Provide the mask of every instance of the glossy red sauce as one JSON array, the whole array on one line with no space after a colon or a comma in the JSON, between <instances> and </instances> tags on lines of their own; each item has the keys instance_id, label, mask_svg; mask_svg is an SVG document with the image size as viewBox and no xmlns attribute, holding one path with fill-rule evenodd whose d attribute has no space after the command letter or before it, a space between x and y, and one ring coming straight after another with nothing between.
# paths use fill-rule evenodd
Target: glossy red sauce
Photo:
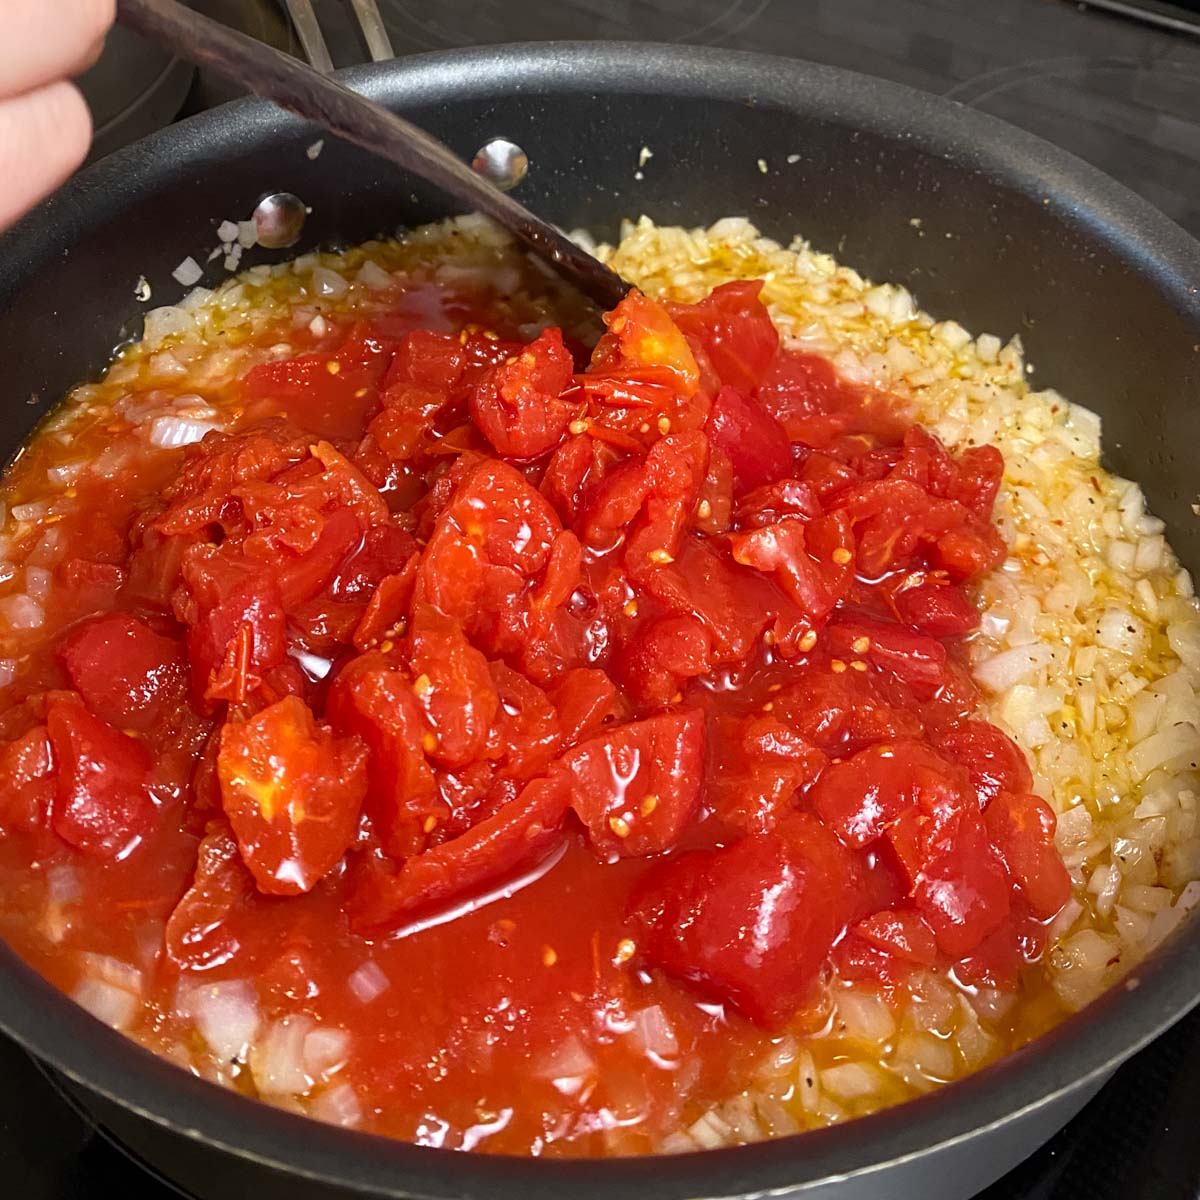
<instances>
[{"instance_id":1,"label":"glossy red sauce","mask_svg":"<svg viewBox=\"0 0 1200 1200\"><path fill-rule=\"evenodd\" d=\"M661 306L632 292L591 354L549 329L527 345L487 313L399 296L391 318L332 329L313 352L250 370L228 401L238 429L78 487L81 515L66 519L44 627L0 717L0 860L4 934L60 987L76 987L88 952L141 964L148 1008L135 1034L157 1047L198 1047L180 996L196 983L251 979L265 1020L302 1013L352 1035L339 1080L353 1085L369 1129L426 1143L513 1153L638 1152L743 1087L778 1031L819 1026L829 972L895 993L918 968L949 972L961 984L1013 989L1070 889L1022 752L976 712L961 641L979 624L969 585L1004 557L990 514L1004 464L990 446L953 456L882 396L846 386L823 359L784 351L753 283L728 284L698 305ZM69 863L79 883L76 920L49 942L31 932L51 868ZM349 982L367 961L382 971L383 990L365 1002ZM225 1072L237 1087L257 1089L240 1060Z\"/></svg>"}]
</instances>

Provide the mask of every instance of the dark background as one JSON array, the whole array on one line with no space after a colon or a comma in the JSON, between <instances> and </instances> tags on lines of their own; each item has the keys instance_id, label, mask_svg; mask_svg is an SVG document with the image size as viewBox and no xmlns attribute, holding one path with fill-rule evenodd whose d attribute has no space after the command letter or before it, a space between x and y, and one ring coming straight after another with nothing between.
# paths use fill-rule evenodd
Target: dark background
<instances>
[{"instance_id":1,"label":"dark background","mask_svg":"<svg viewBox=\"0 0 1200 1200\"><path fill-rule=\"evenodd\" d=\"M847 67L949 97L1024 127L1087 159L1148 199L1195 235L1200 236L1200 0L1103 0L1094 6L1051 0L378 0L395 52L401 55L471 44L554 38L613 38L687 42L769 52ZM1194 1200L1200 1193L1200 1023L1197 1012L1123 1068L1075 1121L978 1200ZM135 1165L63 1101L47 1078L16 1048L0 1039L0 1196L7 1200L163 1200L179 1194ZM162 59L119 34L84 84L96 115L98 151L106 151L167 121L233 97L227 84ZM300 46L277 0L193 0L196 8L297 54ZM367 55L347 2L314 0L334 61L339 66L364 61Z\"/></svg>"}]
</instances>

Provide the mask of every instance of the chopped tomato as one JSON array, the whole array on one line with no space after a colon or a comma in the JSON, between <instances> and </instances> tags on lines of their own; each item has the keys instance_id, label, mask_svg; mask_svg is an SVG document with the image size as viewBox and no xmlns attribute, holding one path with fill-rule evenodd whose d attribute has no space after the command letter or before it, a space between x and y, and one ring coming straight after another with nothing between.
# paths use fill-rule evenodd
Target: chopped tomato
<instances>
[{"instance_id":1,"label":"chopped tomato","mask_svg":"<svg viewBox=\"0 0 1200 1200\"><path fill-rule=\"evenodd\" d=\"M397 573L384 576L377 584L353 632L353 643L356 649L363 651L374 648L385 640L398 638L407 616L414 592L420 555L414 552Z\"/></svg>"},{"instance_id":2,"label":"chopped tomato","mask_svg":"<svg viewBox=\"0 0 1200 1200\"><path fill-rule=\"evenodd\" d=\"M862 483L836 499L837 506L845 512L853 525L858 544L860 574L875 580L888 572L911 565L922 548L932 545L939 556L948 536L961 529L969 514L953 502L933 498L916 484L904 478L889 478Z\"/></svg>"},{"instance_id":3,"label":"chopped tomato","mask_svg":"<svg viewBox=\"0 0 1200 1200\"><path fill-rule=\"evenodd\" d=\"M733 479L731 458L722 448L709 444L709 466L701 487L694 520L695 528L700 532L709 536L718 535L728 531L732 523L733 499Z\"/></svg>"},{"instance_id":4,"label":"chopped tomato","mask_svg":"<svg viewBox=\"0 0 1200 1200\"><path fill-rule=\"evenodd\" d=\"M143 744L89 713L82 705L60 699L49 706L46 719L49 738L57 768L55 792L51 810L51 825L62 840L89 854L105 857L117 856L149 831L157 812L147 786L154 761Z\"/></svg>"},{"instance_id":5,"label":"chopped tomato","mask_svg":"<svg viewBox=\"0 0 1200 1200\"><path fill-rule=\"evenodd\" d=\"M937 958L937 944L932 930L918 914L910 909L901 908L893 910L881 910L860 921L854 928L854 933L885 954L923 966L933 966Z\"/></svg>"},{"instance_id":6,"label":"chopped tomato","mask_svg":"<svg viewBox=\"0 0 1200 1200\"><path fill-rule=\"evenodd\" d=\"M765 409L781 424L790 440L812 447L825 447L841 434L854 431L854 417L860 405L859 397L842 383L831 363L820 356L794 353L781 353L776 355L759 382L758 396Z\"/></svg>"},{"instance_id":7,"label":"chopped tomato","mask_svg":"<svg viewBox=\"0 0 1200 1200\"><path fill-rule=\"evenodd\" d=\"M693 615L663 617L641 626L633 639L625 648L620 659L621 674L631 692L641 703L649 705L667 705L687 680L703 674L710 668L712 640L706 626Z\"/></svg>"},{"instance_id":8,"label":"chopped tomato","mask_svg":"<svg viewBox=\"0 0 1200 1200\"><path fill-rule=\"evenodd\" d=\"M1002 863L987 840L981 815L972 808L965 807L938 827L917 874L913 890L915 903L926 923L933 929L939 950L952 959L960 958L974 950L1003 924L1008 915L1010 886Z\"/></svg>"},{"instance_id":9,"label":"chopped tomato","mask_svg":"<svg viewBox=\"0 0 1200 1200\"><path fill-rule=\"evenodd\" d=\"M565 787L560 780L542 779L529 783L520 794L494 814L452 840L409 859L394 874L378 866L361 871L351 909L352 927L363 933L380 932L401 924L406 917L502 880L508 874L543 857L560 838L559 828L566 809Z\"/></svg>"},{"instance_id":10,"label":"chopped tomato","mask_svg":"<svg viewBox=\"0 0 1200 1200\"><path fill-rule=\"evenodd\" d=\"M997 530L992 525L975 525L952 529L938 538L934 548L934 561L948 572L952 580L959 582L970 580L998 567L1004 561L1007 549Z\"/></svg>"},{"instance_id":11,"label":"chopped tomato","mask_svg":"<svg viewBox=\"0 0 1200 1200\"><path fill-rule=\"evenodd\" d=\"M261 892L288 896L308 891L340 860L354 838L360 809L367 790L367 751L359 737L335 737L328 728L318 726L305 702L291 695L243 722L224 725L217 762L222 804L234 831L242 855Z\"/></svg>"},{"instance_id":12,"label":"chopped tomato","mask_svg":"<svg viewBox=\"0 0 1200 1200\"><path fill-rule=\"evenodd\" d=\"M587 827L593 848L607 859L654 854L673 847L695 814L699 802L704 758L704 721L698 710L666 713L607 730L579 744L562 758L561 767L571 781L570 803Z\"/></svg>"},{"instance_id":13,"label":"chopped tomato","mask_svg":"<svg viewBox=\"0 0 1200 1200\"><path fill-rule=\"evenodd\" d=\"M238 845L226 820L210 821L198 848L193 881L172 911L166 925L164 944L168 956L175 965L184 969L202 971L222 966L237 957L242 967L251 967L253 960L253 948L242 941L234 930L231 916L249 906L254 892L254 882L240 855Z\"/></svg>"},{"instance_id":14,"label":"chopped tomato","mask_svg":"<svg viewBox=\"0 0 1200 1200\"><path fill-rule=\"evenodd\" d=\"M646 457L644 473L645 487L640 507L642 513L629 534L625 560L631 575L638 579L664 555L674 559L697 503L708 463L708 441L702 434L694 432L664 437L653 445Z\"/></svg>"},{"instance_id":15,"label":"chopped tomato","mask_svg":"<svg viewBox=\"0 0 1200 1200\"><path fill-rule=\"evenodd\" d=\"M679 328L688 338L700 344L722 383L748 391L754 391L779 347L779 336L761 299L762 281L736 281L717 286L702 300L695 304L670 306L668 310Z\"/></svg>"},{"instance_id":16,"label":"chopped tomato","mask_svg":"<svg viewBox=\"0 0 1200 1200\"><path fill-rule=\"evenodd\" d=\"M275 412L281 405L293 422L317 437L341 438L361 436L366 415L378 401L378 387L391 361L393 346L384 340L367 336L348 340L334 353L315 353L253 367L240 381L242 398L252 415L258 410Z\"/></svg>"},{"instance_id":17,"label":"chopped tomato","mask_svg":"<svg viewBox=\"0 0 1200 1200\"><path fill-rule=\"evenodd\" d=\"M758 528L775 524L787 518L798 518L810 522L822 517L823 513L819 496L811 485L796 479L787 478L779 480L756 489L741 498L737 507L737 520L739 529Z\"/></svg>"},{"instance_id":18,"label":"chopped tomato","mask_svg":"<svg viewBox=\"0 0 1200 1200\"><path fill-rule=\"evenodd\" d=\"M429 756L450 766L466 764L481 757L500 704L485 657L468 642L459 624L431 606L422 604L415 607L410 634L410 664L415 676L413 690L432 733L427 749Z\"/></svg>"},{"instance_id":19,"label":"chopped tomato","mask_svg":"<svg viewBox=\"0 0 1200 1200\"><path fill-rule=\"evenodd\" d=\"M598 344L592 358L593 368L615 375L627 369L643 372L642 378L654 384L664 385L686 396L691 396L699 387L699 373L695 358L683 335L664 307L636 289L631 289L614 310L603 317L609 331Z\"/></svg>"},{"instance_id":20,"label":"chopped tomato","mask_svg":"<svg viewBox=\"0 0 1200 1200\"><path fill-rule=\"evenodd\" d=\"M1023 751L997 727L984 721L972 720L954 725L935 739L940 751L966 769L981 805L984 809L1003 791L1020 795L1031 791L1033 779Z\"/></svg>"},{"instance_id":21,"label":"chopped tomato","mask_svg":"<svg viewBox=\"0 0 1200 1200\"><path fill-rule=\"evenodd\" d=\"M481 432L500 454L524 459L534 457L554 448L566 434L568 425L580 410L580 405L560 397L573 376L573 362L558 329L548 329L508 361L491 368L475 387L470 401L471 413Z\"/></svg>"},{"instance_id":22,"label":"chopped tomato","mask_svg":"<svg viewBox=\"0 0 1200 1200\"><path fill-rule=\"evenodd\" d=\"M1056 916L1071 895L1071 879L1054 844L1056 820L1053 810L1038 796L1001 791L988 805L984 818L988 836L1035 915L1045 921Z\"/></svg>"},{"instance_id":23,"label":"chopped tomato","mask_svg":"<svg viewBox=\"0 0 1200 1200\"><path fill-rule=\"evenodd\" d=\"M712 637L716 661L728 661L744 657L780 607L783 597L758 575L726 560L698 539L684 538L675 561L655 567L644 580L647 589L673 611L693 615L708 629Z\"/></svg>"},{"instance_id":24,"label":"chopped tomato","mask_svg":"<svg viewBox=\"0 0 1200 1200\"><path fill-rule=\"evenodd\" d=\"M616 710L617 690L611 678L602 670L594 668L574 668L566 673L554 691L553 700L565 745L570 746L599 727Z\"/></svg>"},{"instance_id":25,"label":"chopped tomato","mask_svg":"<svg viewBox=\"0 0 1200 1200\"><path fill-rule=\"evenodd\" d=\"M774 712L806 739L830 756L852 754L872 743L920 737L925 729L917 712L891 704L875 690L868 674L850 669L834 671L829 661L818 661L798 671L794 682L780 691L774 702Z\"/></svg>"},{"instance_id":26,"label":"chopped tomato","mask_svg":"<svg viewBox=\"0 0 1200 1200\"><path fill-rule=\"evenodd\" d=\"M272 547L267 553L285 611L290 613L322 591L344 568L348 559L362 546L366 530L357 516L347 509L339 508L332 513L318 518L320 530L310 548L300 554ZM253 553L252 536L246 540L246 551Z\"/></svg>"},{"instance_id":27,"label":"chopped tomato","mask_svg":"<svg viewBox=\"0 0 1200 1200\"><path fill-rule=\"evenodd\" d=\"M932 637L941 638L964 636L978 627L980 618L979 611L956 586L924 583L898 591L894 598L895 611L903 622Z\"/></svg>"},{"instance_id":28,"label":"chopped tomato","mask_svg":"<svg viewBox=\"0 0 1200 1200\"><path fill-rule=\"evenodd\" d=\"M788 516L774 524L731 535L730 539L734 560L766 574L774 574L783 590L796 604L811 626L820 626L845 596L853 579L853 539L847 523L839 512L810 521Z\"/></svg>"},{"instance_id":29,"label":"chopped tomato","mask_svg":"<svg viewBox=\"0 0 1200 1200\"><path fill-rule=\"evenodd\" d=\"M969 987L987 987L1010 991L1016 988L1023 963L1017 930L1012 919L1007 919L954 965L956 978Z\"/></svg>"},{"instance_id":30,"label":"chopped tomato","mask_svg":"<svg viewBox=\"0 0 1200 1200\"><path fill-rule=\"evenodd\" d=\"M234 491L251 482L269 480L308 458L311 439L283 421L277 421L241 434L211 434L197 446L191 448L178 475L164 493L168 505L150 526L153 532L167 536L199 533L213 523L236 522L242 507Z\"/></svg>"},{"instance_id":31,"label":"chopped tomato","mask_svg":"<svg viewBox=\"0 0 1200 1200\"><path fill-rule=\"evenodd\" d=\"M964 774L923 742L899 738L895 741L873 745L824 770L808 794L808 801L824 823L847 845L859 849L882 837L901 815L918 807L936 818L945 809L956 812L963 806Z\"/></svg>"},{"instance_id":32,"label":"chopped tomato","mask_svg":"<svg viewBox=\"0 0 1200 1200\"><path fill-rule=\"evenodd\" d=\"M611 456L600 442L585 433L569 437L561 443L551 456L542 477L541 490L553 506L564 523L574 523L580 509L580 502L589 483L594 482L603 472L603 463Z\"/></svg>"},{"instance_id":33,"label":"chopped tomato","mask_svg":"<svg viewBox=\"0 0 1200 1200\"><path fill-rule=\"evenodd\" d=\"M917 690L923 696L931 695L945 683L946 648L934 638L915 633L895 623L854 616L841 618L829 626L829 649L843 661L864 661Z\"/></svg>"},{"instance_id":34,"label":"chopped tomato","mask_svg":"<svg viewBox=\"0 0 1200 1200\"><path fill-rule=\"evenodd\" d=\"M784 429L755 401L733 387L726 386L717 394L710 411L705 429L713 444L723 450L729 457L732 467L735 495L742 494L771 483L789 473L792 466L791 448Z\"/></svg>"},{"instance_id":35,"label":"chopped tomato","mask_svg":"<svg viewBox=\"0 0 1200 1200\"><path fill-rule=\"evenodd\" d=\"M329 584L329 592L335 599L358 600L369 600L384 579L403 570L416 550L416 543L410 533L392 522L370 526L363 532L353 552L346 558Z\"/></svg>"},{"instance_id":36,"label":"chopped tomato","mask_svg":"<svg viewBox=\"0 0 1200 1200\"><path fill-rule=\"evenodd\" d=\"M61 589L65 610L76 618L113 609L129 575L127 570L114 564L94 561L80 557L72 557L63 562L57 572L57 580Z\"/></svg>"},{"instance_id":37,"label":"chopped tomato","mask_svg":"<svg viewBox=\"0 0 1200 1200\"><path fill-rule=\"evenodd\" d=\"M549 503L513 468L497 461L483 461L466 469L436 523L424 551L418 574L418 593L448 616L459 621L470 637L491 653L502 653L518 648L528 609L530 582L546 565L551 547L561 527Z\"/></svg>"},{"instance_id":38,"label":"chopped tomato","mask_svg":"<svg viewBox=\"0 0 1200 1200\"><path fill-rule=\"evenodd\" d=\"M55 760L46 727L39 724L14 741L7 743L0 751L0 832L20 831L28 833L47 826L55 793Z\"/></svg>"},{"instance_id":39,"label":"chopped tomato","mask_svg":"<svg viewBox=\"0 0 1200 1200\"><path fill-rule=\"evenodd\" d=\"M425 754L426 735L434 736L424 718L411 677L384 654L366 653L348 664L332 684L324 713L338 733L358 735L369 748L370 787L365 807L376 833L386 851L402 858L426 846L428 835L445 816L445 807L437 795L434 776Z\"/></svg>"},{"instance_id":40,"label":"chopped tomato","mask_svg":"<svg viewBox=\"0 0 1200 1200\"><path fill-rule=\"evenodd\" d=\"M732 741L714 748L710 756L712 767L710 805L723 824L748 832L761 833L769 831L794 808L799 791L821 775L827 764L826 756L788 725L773 715L757 715L737 723Z\"/></svg>"},{"instance_id":41,"label":"chopped tomato","mask_svg":"<svg viewBox=\"0 0 1200 1200\"><path fill-rule=\"evenodd\" d=\"M834 945L854 915L857 862L814 817L800 813L777 825L773 833L749 836L719 851L689 851L649 871L631 897L629 913L644 962L698 985L715 998L729 1002L756 1022L771 1027L782 1025L805 1002Z\"/></svg>"},{"instance_id":42,"label":"chopped tomato","mask_svg":"<svg viewBox=\"0 0 1200 1200\"><path fill-rule=\"evenodd\" d=\"M285 619L279 587L267 569L208 546L197 546L184 557L183 576L191 593L180 613L190 627L186 641L192 666L193 691L207 699L240 702L258 683L264 671L282 661L285 650Z\"/></svg>"},{"instance_id":43,"label":"chopped tomato","mask_svg":"<svg viewBox=\"0 0 1200 1200\"><path fill-rule=\"evenodd\" d=\"M186 659L181 642L154 632L147 624L128 614L114 612L96 618L74 628L59 651L75 689L80 693L89 709L103 720L120 728L146 730L159 722L182 701L187 689Z\"/></svg>"},{"instance_id":44,"label":"chopped tomato","mask_svg":"<svg viewBox=\"0 0 1200 1200\"><path fill-rule=\"evenodd\" d=\"M488 753L502 761L500 776L523 782L546 771L562 741L558 714L544 691L519 672L502 663L491 663L490 672L498 700Z\"/></svg>"}]
</instances>

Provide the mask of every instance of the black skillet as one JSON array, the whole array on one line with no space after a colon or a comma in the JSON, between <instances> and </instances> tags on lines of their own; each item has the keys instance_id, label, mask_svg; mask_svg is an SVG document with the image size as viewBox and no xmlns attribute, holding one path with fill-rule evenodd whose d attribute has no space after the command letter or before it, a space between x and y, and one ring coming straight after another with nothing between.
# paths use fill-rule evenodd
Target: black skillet
<instances>
[{"instance_id":1,"label":"black skillet","mask_svg":"<svg viewBox=\"0 0 1200 1200\"><path fill-rule=\"evenodd\" d=\"M1186 565L1200 569L1200 535L1193 515L1200 436L1200 246L1121 186L1058 149L976 112L890 83L793 61L688 47L549 43L426 56L347 72L343 79L412 119L468 158L489 138L503 134L524 146L533 166L514 196L564 228L584 226L611 238L621 217L648 213L660 222L706 223L722 215L747 214L768 234L785 240L798 231L869 276L908 283L926 307L976 330L1022 335L1042 386L1054 386L1103 414L1110 466L1141 481ZM904 1106L837 1128L751 1147L652 1160L533 1162L422 1149L318 1125L219 1090L142 1051L90 1018L0 947L0 1027L74 1080L78 1095L146 1159L199 1195L264 1199L381 1196L474 1200L608 1200L797 1195L834 1200L960 1200L1002 1174L1064 1124L1118 1064L1184 1013L1200 994L1200 929L1187 927L1111 993L1040 1041L966 1081ZM138 329L137 277L148 277L158 304L180 295L169 274L183 257L215 244L214 224L249 212L263 193L288 189L313 206L298 252L319 244L352 241L446 214L434 191L329 138L315 162L304 151L320 134L259 101L242 101L184 122L91 168L0 241L0 359L7 454L67 387L102 368L113 344ZM642 146L654 151L636 179Z\"/></svg>"}]
</instances>

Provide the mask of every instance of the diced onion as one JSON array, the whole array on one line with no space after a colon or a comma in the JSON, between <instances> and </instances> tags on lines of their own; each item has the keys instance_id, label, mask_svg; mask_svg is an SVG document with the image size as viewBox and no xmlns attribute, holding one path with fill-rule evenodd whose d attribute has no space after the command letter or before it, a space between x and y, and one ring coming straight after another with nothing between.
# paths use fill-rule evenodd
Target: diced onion
<instances>
[{"instance_id":1,"label":"diced onion","mask_svg":"<svg viewBox=\"0 0 1200 1200\"><path fill-rule=\"evenodd\" d=\"M236 222L224 219L218 227L216 233L219 240L224 244L230 244L237 240L239 232L239 228Z\"/></svg>"},{"instance_id":2,"label":"diced onion","mask_svg":"<svg viewBox=\"0 0 1200 1200\"><path fill-rule=\"evenodd\" d=\"M1017 647L996 655L977 664L975 668L975 677L983 686L996 693L1005 691L1040 669L1051 661L1053 651L1050 646L1043 643Z\"/></svg>"},{"instance_id":3,"label":"diced onion","mask_svg":"<svg viewBox=\"0 0 1200 1200\"><path fill-rule=\"evenodd\" d=\"M345 1031L334 1028L317 1028L306 1034L303 1049L303 1062L306 1073L311 1076L325 1078L335 1073L345 1064L349 1053L350 1037Z\"/></svg>"},{"instance_id":4,"label":"diced onion","mask_svg":"<svg viewBox=\"0 0 1200 1200\"><path fill-rule=\"evenodd\" d=\"M373 261L367 259L359 270L356 278L357 282L362 283L373 290L384 290L394 286L395 280L389 273Z\"/></svg>"},{"instance_id":5,"label":"diced onion","mask_svg":"<svg viewBox=\"0 0 1200 1200\"><path fill-rule=\"evenodd\" d=\"M658 1005L652 1005L638 1011L632 1015L632 1028L629 1035L634 1044L640 1048L643 1053L663 1059L675 1058L679 1052L679 1044L672 1025L662 1007Z\"/></svg>"},{"instance_id":6,"label":"diced onion","mask_svg":"<svg viewBox=\"0 0 1200 1200\"><path fill-rule=\"evenodd\" d=\"M754 1103L750 1096L743 1093L721 1104L716 1114L729 1128L735 1142L746 1143L761 1140L762 1131L758 1121Z\"/></svg>"},{"instance_id":7,"label":"diced onion","mask_svg":"<svg viewBox=\"0 0 1200 1200\"><path fill-rule=\"evenodd\" d=\"M196 1023L197 1030L215 1056L226 1062L242 1057L257 1035L262 1023L254 984L241 980L225 980L210 984L201 984L192 991L185 1001L186 1008Z\"/></svg>"},{"instance_id":8,"label":"diced onion","mask_svg":"<svg viewBox=\"0 0 1200 1200\"><path fill-rule=\"evenodd\" d=\"M143 973L135 967L115 957L93 953L85 953L82 957L84 968L89 977L98 979L136 995L140 995L143 989Z\"/></svg>"},{"instance_id":9,"label":"diced onion","mask_svg":"<svg viewBox=\"0 0 1200 1200\"><path fill-rule=\"evenodd\" d=\"M733 1131L727 1123L715 1112L708 1112L694 1123L686 1132L704 1149L714 1149L727 1144Z\"/></svg>"},{"instance_id":10,"label":"diced onion","mask_svg":"<svg viewBox=\"0 0 1200 1200\"><path fill-rule=\"evenodd\" d=\"M210 432L221 427L217 424L207 421L192 420L174 416L162 416L155 419L150 426L149 439L154 446L165 449L177 448L193 444L200 441Z\"/></svg>"},{"instance_id":11,"label":"diced onion","mask_svg":"<svg viewBox=\"0 0 1200 1200\"><path fill-rule=\"evenodd\" d=\"M48 468L46 473L48 481L59 486L67 486L74 482L85 468L86 463L82 460Z\"/></svg>"},{"instance_id":12,"label":"diced onion","mask_svg":"<svg viewBox=\"0 0 1200 1200\"><path fill-rule=\"evenodd\" d=\"M835 1028L844 1036L862 1041L877 1043L887 1040L896 1030L895 1020L887 1004L882 1000L863 992L848 990L838 994Z\"/></svg>"},{"instance_id":13,"label":"diced onion","mask_svg":"<svg viewBox=\"0 0 1200 1200\"><path fill-rule=\"evenodd\" d=\"M18 593L0 599L0 620L4 621L12 630L31 630L40 628L44 621L44 612L41 605L31 597L22 593Z\"/></svg>"},{"instance_id":14,"label":"diced onion","mask_svg":"<svg viewBox=\"0 0 1200 1200\"><path fill-rule=\"evenodd\" d=\"M307 1036L314 1026L307 1017L291 1016L273 1023L250 1050L250 1065L258 1090L265 1095L274 1096L299 1095L307 1092L313 1083L304 1066L304 1047Z\"/></svg>"},{"instance_id":15,"label":"diced onion","mask_svg":"<svg viewBox=\"0 0 1200 1200\"><path fill-rule=\"evenodd\" d=\"M199 282L203 275L203 270L193 257L188 256L173 270L172 276L181 286L190 287Z\"/></svg>"},{"instance_id":16,"label":"diced onion","mask_svg":"<svg viewBox=\"0 0 1200 1200\"><path fill-rule=\"evenodd\" d=\"M1156 769L1170 765L1189 766L1200 760L1200 729L1189 721L1181 721L1142 740L1128 751L1128 763L1132 776L1137 780L1143 779Z\"/></svg>"},{"instance_id":17,"label":"diced onion","mask_svg":"<svg viewBox=\"0 0 1200 1200\"><path fill-rule=\"evenodd\" d=\"M331 1124L349 1128L357 1126L361 1123L363 1114L360 1102L352 1086L347 1083L341 1083L321 1093L312 1103L309 1110L312 1116Z\"/></svg>"},{"instance_id":18,"label":"diced onion","mask_svg":"<svg viewBox=\"0 0 1200 1200\"><path fill-rule=\"evenodd\" d=\"M595 1060L576 1036L570 1036L554 1048L544 1053L536 1064L534 1073L537 1077L550 1080L581 1079L591 1074L595 1069Z\"/></svg>"},{"instance_id":19,"label":"diced onion","mask_svg":"<svg viewBox=\"0 0 1200 1200\"><path fill-rule=\"evenodd\" d=\"M878 1072L865 1063L845 1063L827 1069L821 1072L820 1080L823 1089L842 1101L851 1101L876 1094L881 1091L882 1079Z\"/></svg>"},{"instance_id":20,"label":"diced onion","mask_svg":"<svg viewBox=\"0 0 1200 1200\"><path fill-rule=\"evenodd\" d=\"M1110 609L1104 612L1097 623L1096 640L1099 645L1131 656L1138 654L1144 646L1145 636L1141 621L1128 611L1119 609Z\"/></svg>"},{"instance_id":21,"label":"diced onion","mask_svg":"<svg viewBox=\"0 0 1200 1200\"><path fill-rule=\"evenodd\" d=\"M313 270L311 278L313 287L317 295L325 297L338 298L345 295L349 287L345 277L327 268L319 266Z\"/></svg>"},{"instance_id":22,"label":"diced onion","mask_svg":"<svg viewBox=\"0 0 1200 1200\"><path fill-rule=\"evenodd\" d=\"M757 1071L759 1077L766 1080L777 1079L793 1073L799 1051L799 1045L794 1035L785 1035L777 1042L759 1064Z\"/></svg>"},{"instance_id":23,"label":"diced onion","mask_svg":"<svg viewBox=\"0 0 1200 1200\"><path fill-rule=\"evenodd\" d=\"M1083 911L1083 906L1078 899L1072 896L1048 928L1046 940L1047 946L1053 946L1069 931Z\"/></svg>"},{"instance_id":24,"label":"diced onion","mask_svg":"<svg viewBox=\"0 0 1200 1200\"><path fill-rule=\"evenodd\" d=\"M311 679L318 680L324 679L332 668L332 660L301 649L294 645L289 647L287 652L300 666Z\"/></svg>"},{"instance_id":25,"label":"diced onion","mask_svg":"<svg viewBox=\"0 0 1200 1200\"><path fill-rule=\"evenodd\" d=\"M45 600L49 594L53 581L53 573L45 568L36 566L26 566L24 584L26 593L35 600L41 602Z\"/></svg>"},{"instance_id":26,"label":"diced onion","mask_svg":"<svg viewBox=\"0 0 1200 1200\"><path fill-rule=\"evenodd\" d=\"M759 1094L756 1105L761 1122L772 1137L786 1136L800 1131L800 1125L785 1105L768 1094Z\"/></svg>"},{"instance_id":27,"label":"diced onion","mask_svg":"<svg viewBox=\"0 0 1200 1200\"><path fill-rule=\"evenodd\" d=\"M347 980L349 988L362 1003L370 1003L385 991L390 985L390 981L379 965L372 960L368 960L351 973Z\"/></svg>"},{"instance_id":28,"label":"diced onion","mask_svg":"<svg viewBox=\"0 0 1200 1200\"><path fill-rule=\"evenodd\" d=\"M26 557L26 565L49 566L55 565L63 556L66 548L61 528L57 526L52 526L44 532L39 540Z\"/></svg>"},{"instance_id":29,"label":"diced onion","mask_svg":"<svg viewBox=\"0 0 1200 1200\"><path fill-rule=\"evenodd\" d=\"M1103 972L1117 952L1117 943L1114 939L1101 934L1095 930L1085 928L1065 940L1058 949L1054 960L1056 964L1086 972Z\"/></svg>"},{"instance_id":30,"label":"diced onion","mask_svg":"<svg viewBox=\"0 0 1200 1200\"><path fill-rule=\"evenodd\" d=\"M950 1043L928 1033L902 1033L897 1039L894 1057L890 1065L910 1083L916 1086L927 1086L929 1082L946 1082L952 1078L955 1070L953 1047Z\"/></svg>"},{"instance_id":31,"label":"diced onion","mask_svg":"<svg viewBox=\"0 0 1200 1200\"><path fill-rule=\"evenodd\" d=\"M127 1030L134 1024L141 1007L139 997L129 991L100 979L88 977L84 979L71 994L73 999L96 1018L118 1030Z\"/></svg>"},{"instance_id":32,"label":"diced onion","mask_svg":"<svg viewBox=\"0 0 1200 1200\"><path fill-rule=\"evenodd\" d=\"M49 868L46 873L47 889L50 899L59 903L70 903L78 899L81 893L79 880L74 867L69 864L59 864Z\"/></svg>"},{"instance_id":33,"label":"diced onion","mask_svg":"<svg viewBox=\"0 0 1200 1200\"><path fill-rule=\"evenodd\" d=\"M11 510L11 515L15 520L32 522L39 520L49 514L49 503L44 501L14 505Z\"/></svg>"},{"instance_id":34,"label":"diced onion","mask_svg":"<svg viewBox=\"0 0 1200 1200\"><path fill-rule=\"evenodd\" d=\"M1191 620L1184 622L1174 622L1167 626L1167 639L1172 650L1187 667L1200 671L1200 621Z\"/></svg>"},{"instance_id":35,"label":"diced onion","mask_svg":"<svg viewBox=\"0 0 1200 1200\"><path fill-rule=\"evenodd\" d=\"M147 343L154 344L169 336L185 333L195 329L195 322L189 312L177 306L163 306L150 311L144 317L144 335Z\"/></svg>"}]
</instances>

